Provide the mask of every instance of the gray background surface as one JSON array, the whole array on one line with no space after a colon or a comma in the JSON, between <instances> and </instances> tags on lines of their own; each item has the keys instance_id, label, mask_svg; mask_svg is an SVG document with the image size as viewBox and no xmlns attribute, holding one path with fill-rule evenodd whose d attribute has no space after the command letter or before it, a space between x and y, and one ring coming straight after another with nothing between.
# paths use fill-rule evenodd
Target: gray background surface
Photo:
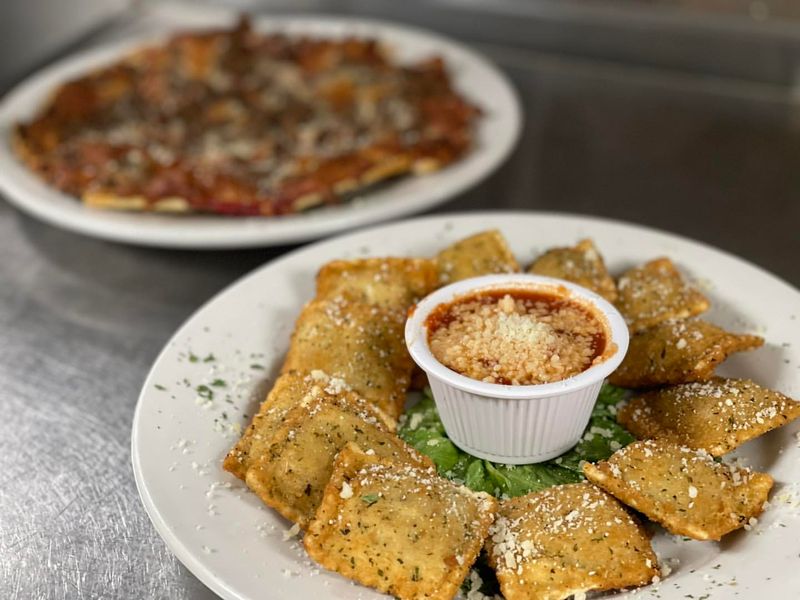
<instances>
[{"instance_id":1,"label":"gray background surface","mask_svg":"<svg viewBox=\"0 0 800 600\"><path fill-rule=\"evenodd\" d=\"M144 249L87 239L41 224L0 201L0 579L0 598L209 598L214 597L169 552L148 521L137 496L130 465L130 427L139 388L152 361L177 326L216 291L289 248L218 252L192 252ZM401 20L439 27L484 51L509 74L521 93L526 113L525 131L514 158L482 185L434 212L495 208L567 211L624 219L693 237L744 257L796 285L800 284L800 167L800 123L793 81L770 77L732 77L702 69L656 68L647 61L619 62L545 50L504 35L502 19L471 27L469 13L424 15L357 3L333 3L337 10L384 11Z\"/></svg>"}]
</instances>

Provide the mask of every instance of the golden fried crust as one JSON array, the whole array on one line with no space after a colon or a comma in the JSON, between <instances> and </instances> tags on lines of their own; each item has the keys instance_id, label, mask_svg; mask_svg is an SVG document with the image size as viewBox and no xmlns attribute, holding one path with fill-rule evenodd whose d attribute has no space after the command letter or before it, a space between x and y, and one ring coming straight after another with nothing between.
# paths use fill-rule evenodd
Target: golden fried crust
<instances>
[{"instance_id":1,"label":"golden fried crust","mask_svg":"<svg viewBox=\"0 0 800 600\"><path fill-rule=\"evenodd\" d=\"M435 289L439 280L435 262L429 259L405 258L366 258L351 260L335 260L323 266L317 276L317 299L329 299L345 296L364 303L377 306L390 311L397 311L405 314L412 305Z\"/></svg>"},{"instance_id":2,"label":"golden fried crust","mask_svg":"<svg viewBox=\"0 0 800 600\"><path fill-rule=\"evenodd\" d=\"M563 279L577 284L587 288L602 296L610 302L614 302L617 297L617 291L615 283L607 270L603 259L591 239L583 239L575 247L552 248L536 259L528 268L528 272L541 275Z\"/></svg>"},{"instance_id":3,"label":"golden fried crust","mask_svg":"<svg viewBox=\"0 0 800 600\"><path fill-rule=\"evenodd\" d=\"M694 448L703 449L715 456L721 456L749 440L788 423L800 416L800 403L777 392L762 387L750 380L744 379L728 379L716 377L707 382L684 384L652 391L635 397L619 411L617 418L619 423L640 439L651 438L663 439Z\"/></svg>"},{"instance_id":4,"label":"golden fried crust","mask_svg":"<svg viewBox=\"0 0 800 600\"><path fill-rule=\"evenodd\" d=\"M659 523L671 533L699 540L719 540L722 536L747 524L750 519L760 514L774 482L769 475L715 462L710 454L664 441L648 440L636 442L618 451L607 460L596 464L584 463L583 471L588 479L652 520Z\"/></svg>"},{"instance_id":5,"label":"golden fried crust","mask_svg":"<svg viewBox=\"0 0 800 600\"><path fill-rule=\"evenodd\" d=\"M453 598L480 551L494 517L497 503L490 495L471 491L438 476L434 468L421 468L370 457L351 445L340 453L314 520L310 523L304 542L309 555L323 566L353 580L404 600L434 599L443 600Z\"/></svg>"},{"instance_id":6,"label":"golden fried crust","mask_svg":"<svg viewBox=\"0 0 800 600\"><path fill-rule=\"evenodd\" d=\"M665 322L631 336L628 351L622 363L608 378L611 383L622 387L637 388L702 381L711 378L717 365L722 362L732 353L757 348L765 341L759 336L729 333L714 325L700 320Z\"/></svg>"},{"instance_id":7,"label":"golden fried crust","mask_svg":"<svg viewBox=\"0 0 800 600\"><path fill-rule=\"evenodd\" d=\"M252 459L244 481L263 501L288 519L305 527L313 516L322 498L323 490L331 475L334 460L339 450L349 442L355 442L378 457L425 467L432 466L431 461L406 444L384 426L381 417L369 403L355 403L344 397L334 404L323 398L308 398L287 413L282 425L275 434L267 450Z\"/></svg>"},{"instance_id":8,"label":"golden fried crust","mask_svg":"<svg viewBox=\"0 0 800 600\"><path fill-rule=\"evenodd\" d=\"M443 285L467 278L491 274L520 272L520 268L505 239L499 230L487 230L459 241L441 251L435 259L438 267L440 283Z\"/></svg>"},{"instance_id":9,"label":"golden fried crust","mask_svg":"<svg viewBox=\"0 0 800 600\"><path fill-rule=\"evenodd\" d=\"M672 261L667 258L660 258L628 271L619 278L618 285L619 295L616 304L632 331L637 332L665 321L688 318L708 310L709 302L700 292L686 284Z\"/></svg>"},{"instance_id":10,"label":"golden fried crust","mask_svg":"<svg viewBox=\"0 0 800 600\"><path fill-rule=\"evenodd\" d=\"M490 563L496 570L502 593L506 600L535 598L539 600L560 600L582 592L616 589L647 584L658 574L657 559L647 534L640 523L613 497L588 482L558 486L501 502L496 520L490 529L490 535L486 545Z\"/></svg>"},{"instance_id":11,"label":"golden fried crust","mask_svg":"<svg viewBox=\"0 0 800 600\"><path fill-rule=\"evenodd\" d=\"M396 419L402 412L414 364L407 351L404 340L404 317L359 302L338 298L312 301L304 307L297 321L283 370L321 370L333 376L344 379L352 389Z\"/></svg>"},{"instance_id":12,"label":"golden fried crust","mask_svg":"<svg viewBox=\"0 0 800 600\"><path fill-rule=\"evenodd\" d=\"M304 393L304 375L294 371L290 371L280 376L239 440L226 456L223 462L223 468L237 477L244 480L253 455L258 455L263 452L286 413L299 402Z\"/></svg>"},{"instance_id":13,"label":"golden fried crust","mask_svg":"<svg viewBox=\"0 0 800 600\"><path fill-rule=\"evenodd\" d=\"M289 371L279 377L251 422L237 443L226 456L223 463L223 468L243 480L254 459L264 454L269 447L275 434L289 411L296 406L314 399L322 400L345 408L356 407L363 411L368 411L379 420L386 430L394 432L396 428L396 421L349 389L346 383L340 379L330 377L322 371L307 372Z\"/></svg>"}]
</instances>

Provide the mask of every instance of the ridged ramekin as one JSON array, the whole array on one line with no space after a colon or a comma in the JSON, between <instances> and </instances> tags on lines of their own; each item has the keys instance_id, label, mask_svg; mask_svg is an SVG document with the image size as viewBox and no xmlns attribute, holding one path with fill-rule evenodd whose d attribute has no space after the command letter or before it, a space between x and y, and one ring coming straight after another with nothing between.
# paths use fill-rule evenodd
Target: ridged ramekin
<instances>
[{"instance_id":1,"label":"ridged ramekin","mask_svg":"<svg viewBox=\"0 0 800 600\"><path fill-rule=\"evenodd\" d=\"M477 457L506 464L525 464L545 461L560 455L578 443L586 427L604 379L620 364L628 348L628 329L622 316L609 302L586 288L558 279L528 274L506 274L478 277L460 281L441 288L426 297L415 306L408 318L405 330L406 344L413 359L427 374L437 408L448 436L458 447ZM565 296L590 308L606 326L607 350L603 361L576 375L557 382L533 385L507 385L483 382L460 374L439 362L431 352L428 343L427 317L438 306L481 291L516 289L542 291Z\"/></svg>"}]
</instances>

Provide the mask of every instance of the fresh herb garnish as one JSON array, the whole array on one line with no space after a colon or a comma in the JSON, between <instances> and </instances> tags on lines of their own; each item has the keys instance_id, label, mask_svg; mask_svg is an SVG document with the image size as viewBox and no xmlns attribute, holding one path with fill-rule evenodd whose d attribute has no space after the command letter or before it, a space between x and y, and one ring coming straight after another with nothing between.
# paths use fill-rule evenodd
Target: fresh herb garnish
<instances>
[{"instance_id":1,"label":"fresh herb garnish","mask_svg":"<svg viewBox=\"0 0 800 600\"><path fill-rule=\"evenodd\" d=\"M204 363L214 362L216 359L216 358L213 353L209 353L203 360Z\"/></svg>"},{"instance_id":2,"label":"fresh herb garnish","mask_svg":"<svg viewBox=\"0 0 800 600\"><path fill-rule=\"evenodd\" d=\"M192 352L189 352L188 358L191 363L196 363L199 361L199 357Z\"/></svg>"},{"instance_id":3,"label":"fresh herb garnish","mask_svg":"<svg viewBox=\"0 0 800 600\"><path fill-rule=\"evenodd\" d=\"M218 387L226 387L227 384L225 380L221 379L214 379L216 380L212 381L211 386Z\"/></svg>"},{"instance_id":4,"label":"fresh herb garnish","mask_svg":"<svg viewBox=\"0 0 800 600\"><path fill-rule=\"evenodd\" d=\"M253 363L255 364L250 364L250 368L256 370L263 370L264 368L262 365Z\"/></svg>"},{"instance_id":5,"label":"fresh herb garnish","mask_svg":"<svg viewBox=\"0 0 800 600\"><path fill-rule=\"evenodd\" d=\"M214 393L212 389L206 385L199 385L196 389L198 395L202 398L210 400L214 398Z\"/></svg>"},{"instance_id":6,"label":"fresh herb garnish","mask_svg":"<svg viewBox=\"0 0 800 600\"><path fill-rule=\"evenodd\" d=\"M604 460L620 448L634 441L633 436L617 424L615 416L617 404L625 398L626 390L606 384L602 389L583 438L573 449L556 459L542 463L516 466L495 463L474 457L456 447L448 438L440 419L429 389L425 389L425 397L405 414L399 433L400 437L419 451L432 459L441 475L465 485L474 491L482 491L498 496L515 497L556 485L580 482L584 479L581 468L581 462Z\"/></svg>"},{"instance_id":7,"label":"fresh herb garnish","mask_svg":"<svg viewBox=\"0 0 800 600\"><path fill-rule=\"evenodd\" d=\"M154 385L155 389L156 389L160 391L166 391L167 388L165 386L158 384L156 384Z\"/></svg>"},{"instance_id":8,"label":"fresh herb garnish","mask_svg":"<svg viewBox=\"0 0 800 600\"><path fill-rule=\"evenodd\" d=\"M368 506L375 504L379 499L378 494L371 493L373 494L366 494L361 496L361 500Z\"/></svg>"}]
</instances>

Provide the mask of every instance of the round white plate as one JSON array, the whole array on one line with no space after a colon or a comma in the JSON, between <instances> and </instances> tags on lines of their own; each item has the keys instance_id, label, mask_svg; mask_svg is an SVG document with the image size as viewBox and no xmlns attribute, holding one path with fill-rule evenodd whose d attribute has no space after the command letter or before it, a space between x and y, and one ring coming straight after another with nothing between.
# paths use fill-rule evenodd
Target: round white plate
<instances>
[{"instance_id":1,"label":"round white plate","mask_svg":"<svg viewBox=\"0 0 800 600\"><path fill-rule=\"evenodd\" d=\"M571 244L588 235L596 241L613 273L665 254L701 285L714 304L707 318L733 330L758 332L768 340L764 348L729 359L722 373L752 378L795 397L800 396L800 317L800 292L749 263L699 243L641 227L599 219L546 214L497 212L423 218L378 227L307 246L262 267L218 294L187 321L162 351L144 384L135 415L132 434L133 468L142 500L156 528L179 559L210 588L227 599L334 598L351 599L380 597L375 593L313 566L296 540L284 541L283 534L290 524L268 509L234 477L220 470L221 460L238 437L239 427L245 426L280 368L294 321L303 303L313 296L315 271L330 259L388 255L431 256L450 242L486 228L500 228L523 265L548 246ZM662 533L655 536L655 548L674 570L661 584L643 589L639 597L668 599L701 598L749 598L757 591L769 598L794 598L800 587L798 563L800 525L800 423L796 422L743 446L741 453L753 467L769 471L776 480L772 504L753 531L730 534L721 543L684 541ZM206 384L215 392L212 401L198 396L196 386ZM212 387L214 379L224 379L226 387Z\"/></svg>"},{"instance_id":2,"label":"round white plate","mask_svg":"<svg viewBox=\"0 0 800 600\"><path fill-rule=\"evenodd\" d=\"M479 182L501 164L513 148L521 129L521 110L516 94L505 76L486 60L458 43L426 31L373 20L330 17L273 17L254 19L254 26L263 31L279 30L293 34L332 37L355 35L373 37L385 42L399 62L411 62L433 55L443 55L457 89L485 112L477 126L475 148L461 160L438 172L423 176L403 178L367 192L344 205L325 207L300 214L274 218L147 214L104 211L83 206L80 201L49 186L17 159L10 146L10 134L15 123L31 119L58 85L117 59L131 49L158 39L150 36L104 46L67 58L33 75L8 94L0 104L0 191L19 208L54 225L104 239L151 246L194 248L226 248L285 244L304 241L347 229L418 212L444 202ZM218 13L210 13L207 19L187 16L187 27L224 26Z\"/></svg>"}]
</instances>

